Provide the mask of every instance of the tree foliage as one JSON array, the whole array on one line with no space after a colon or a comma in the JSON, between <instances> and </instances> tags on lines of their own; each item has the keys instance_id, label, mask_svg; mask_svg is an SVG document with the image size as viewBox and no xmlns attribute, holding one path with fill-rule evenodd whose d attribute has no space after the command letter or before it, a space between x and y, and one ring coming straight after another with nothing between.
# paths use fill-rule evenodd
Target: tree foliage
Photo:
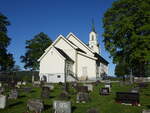
<instances>
[{"instance_id":1,"label":"tree foliage","mask_svg":"<svg viewBox=\"0 0 150 113\"><path fill-rule=\"evenodd\" d=\"M150 63L150 0L118 0L113 3L113 4L111 8L110 8L105 12L103 21L104 23L104 35L103 33L104 38L104 42L106 50L108 50L113 59L113 62L118 64L119 63L123 61L125 61L133 71L135 73L144 76L145 72L146 74L145 66ZM138 72L135 72L134 68L138 70Z\"/></svg>"},{"instance_id":2,"label":"tree foliage","mask_svg":"<svg viewBox=\"0 0 150 113\"><path fill-rule=\"evenodd\" d=\"M7 26L11 24L10 23L7 18L8 17L4 16L1 12L0 15L0 71L8 71L14 66L14 62L15 63L13 59L13 55L12 54L7 52L7 48L10 43L11 39L7 36Z\"/></svg>"},{"instance_id":3,"label":"tree foliage","mask_svg":"<svg viewBox=\"0 0 150 113\"><path fill-rule=\"evenodd\" d=\"M25 65L24 66L25 69L29 68L28 69L34 70L38 69L39 65L38 61L37 61L41 56L44 52L44 51L47 47L51 45L52 41L47 35L42 32L40 33L35 36L34 37L33 39L29 40L26 41L26 51L25 55L20 57L21 59L21 63L22 61Z\"/></svg>"}]
</instances>

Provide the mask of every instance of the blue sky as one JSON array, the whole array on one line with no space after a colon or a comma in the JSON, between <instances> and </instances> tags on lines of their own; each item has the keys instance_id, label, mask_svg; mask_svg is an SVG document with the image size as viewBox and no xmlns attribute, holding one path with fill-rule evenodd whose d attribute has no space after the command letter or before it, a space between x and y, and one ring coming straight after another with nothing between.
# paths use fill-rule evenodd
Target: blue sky
<instances>
[{"instance_id":1,"label":"blue sky","mask_svg":"<svg viewBox=\"0 0 150 113\"><path fill-rule=\"evenodd\" d=\"M56 40L57 36L61 34L65 36L70 32L72 32L83 41L83 42L88 43L89 37L89 33L91 30L92 17L94 19L95 27L98 34L98 38L100 45L101 49L101 53L104 58L109 61L109 75L114 75L114 70L115 66L116 65L112 64L112 60L109 58L109 53L105 50L104 45L102 42L103 39L102 35L103 31L103 25L102 20L104 13L107 9L111 7L112 3L115 0L0 0L0 12L7 16L11 24L8 28L8 34L12 39L10 46L8 48L9 52L13 53L16 61L16 64L21 66L22 67L24 66L23 65L20 61L20 56L25 54L25 41L28 40L32 39L34 36L40 32L43 32L47 34L52 40Z\"/></svg>"}]
</instances>

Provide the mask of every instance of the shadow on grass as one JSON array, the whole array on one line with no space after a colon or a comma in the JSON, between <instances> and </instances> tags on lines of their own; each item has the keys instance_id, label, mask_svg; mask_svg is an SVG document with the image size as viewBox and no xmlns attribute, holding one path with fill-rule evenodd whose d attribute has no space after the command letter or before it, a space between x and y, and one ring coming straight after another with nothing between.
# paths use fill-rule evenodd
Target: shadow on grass
<instances>
[{"instance_id":1,"label":"shadow on grass","mask_svg":"<svg viewBox=\"0 0 150 113\"><path fill-rule=\"evenodd\" d=\"M150 109L150 105L145 106L149 109Z\"/></svg>"},{"instance_id":2,"label":"shadow on grass","mask_svg":"<svg viewBox=\"0 0 150 113\"><path fill-rule=\"evenodd\" d=\"M19 98L23 98L28 97L26 95L23 95L19 96Z\"/></svg>"},{"instance_id":3,"label":"shadow on grass","mask_svg":"<svg viewBox=\"0 0 150 113\"><path fill-rule=\"evenodd\" d=\"M77 108L78 107L72 106L72 112L74 112Z\"/></svg>"},{"instance_id":4,"label":"shadow on grass","mask_svg":"<svg viewBox=\"0 0 150 113\"><path fill-rule=\"evenodd\" d=\"M52 105L46 105L48 104L44 105L44 110L47 110L52 108Z\"/></svg>"},{"instance_id":5,"label":"shadow on grass","mask_svg":"<svg viewBox=\"0 0 150 113\"><path fill-rule=\"evenodd\" d=\"M9 105L8 106L8 107L12 107L22 104L24 102L18 101L20 102L13 103Z\"/></svg>"}]
</instances>

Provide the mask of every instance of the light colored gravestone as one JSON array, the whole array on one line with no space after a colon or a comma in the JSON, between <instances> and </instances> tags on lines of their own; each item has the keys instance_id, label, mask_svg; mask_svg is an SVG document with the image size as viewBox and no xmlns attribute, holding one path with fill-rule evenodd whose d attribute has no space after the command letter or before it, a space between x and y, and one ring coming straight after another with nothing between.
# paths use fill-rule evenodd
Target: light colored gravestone
<instances>
[{"instance_id":1,"label":"light colored gravestone","mask_svg":"<svg viewBox=\"0 0 150 113\"><path fill-rule=\"evenodd\" d=\"M6 106L6 96L2 95L0 95L0 109L4 109Z\"/></svg>"},{"instance_id":2,"label":"light colored gravestone","mask_svg":"<svg viewBox=\"0 0 150 113\"><path fill-rule=\"evenodd\" d=\"M2 87L0 87L0 94L3 94L4 90L4 88Z\"/></svg>"},{"instance_id":3,"label":"light colored gravestone","mask_svg":"<svg viewBox=\"0 0 150 113\"><path fill-rule=\"evenodd\" d=\"M41 81L34 81L33 84L34 87L39 87L41 83Z\"/></svg>"},{"instance_id":4,"label":"light colored gravestone","mask_svg":"<svg viewBox=\"0 0 150 113\"><path fill-rule=\"evenodd\" d=\"M26 84L25 80L23 83L22 81L22 85L26 85Z\"/></svg>"},{"instance_id":5,"label":"light colored gravestone","mask_svg":"<svg viewBox=\"0 0 150 113\"><path fill-rule=\"evenodd\" d=\"M85 84L83 85L88 87L88 91L93 91L93 85L91 84Z\"/></svg>"},{"instance_id":6,"label":"light colored gravestone","mask_svg":"<svg viewBox=\"0 0 150 113\"><path fill-rule=\"evenodd\" d=\"M22 82L20 81L18 82L17 83L18 86L22 85Z\"/></svg>"},{"instance_id":7,"label":"light colored gravestone","mask_svg":"<svg viewBox=\"0 0 150 113\"><path fill-rule=\"evenodd\" d=\"M44 108L44 106L43 102L39 99L33 99L29 100L27 104L27 108L31 111L34 111L36 113L41 113Z\"/></svg>"},{"instance_id":8,"label":"light colored gravestone","mask_svg":"<svg viewBox=\"0 0 150 113\"><path fill-rule=\"evenodd\" d=\"M15 90L11 90L11 91L8 98L11 99L17 99L18 97L18 92L15 88Z\"/></svg>"},{"instance_id":9,"label":"light colored gravestone","mask_svg":"<svg viewBox=\"0 0 150 113\"><path fill-rule=\"evenodd\" d=\"M2 83L0 81L0 87L2 87Z\"/></svg>"},{"instance_id":10,"label":"light colored gravestone","mask_svg":"<svg viewBox=\"0 0 150 113\"><path fill-rule=\"evenodd\" d=\"M34 83L34 76L32 76L32 83Z\"/></svg>"},{"instance_id":11,"label":"light colored gravestone","mask_svg":"<svg viewBox=\"0 0 150 113\"><path fill-rule=\"evenodd\" d=\"M142 113L150 113L150 110L143 110Z\"/></svg>"},{"instance_id":12,"label":"light colored gravestone","mask_svg":"<svg viewBox=\"0 0 150 113\"><path fill-rule=\"evenodd\" d=\"M55 111L55 113L71 113L71 102L69 101L54 101L53 104L53 108Z\"/></svg>"},{"instance_id":13,"label":"light colored gravestone","mask_svg":"<svg viewBox=\"0 0 150 113\"><path fill-rule=\"evenodd\" d=\"M139 87L134 87L136 88L132 88L131 91L133 93L139 93Z\"/></svg>"},{"instance_id":14,"label":"light colored gravestone","mask_svg":"<svg viewBox=\"0 0 150 113\"><path fill-rule=\"evenodd\" d=\"M105 84L105 88L108 88L110 93L111 91L111 84Z\"/></svg>"}]
</instances>

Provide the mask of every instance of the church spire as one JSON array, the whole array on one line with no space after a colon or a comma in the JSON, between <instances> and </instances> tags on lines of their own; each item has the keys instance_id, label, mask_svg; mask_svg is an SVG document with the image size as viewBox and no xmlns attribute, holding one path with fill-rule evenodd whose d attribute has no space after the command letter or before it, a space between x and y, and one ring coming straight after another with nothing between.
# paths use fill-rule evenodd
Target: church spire
<instances>
[{"instance_id":1,"label":"church spire","mask_svg":"<svg viewBox=\"0 0 150 113\"><path fill-rule=\"evenodd\" d=\"M94 21L94 19L92 19L92 31L96 33Z\"/></svg>"}]
</instances>

